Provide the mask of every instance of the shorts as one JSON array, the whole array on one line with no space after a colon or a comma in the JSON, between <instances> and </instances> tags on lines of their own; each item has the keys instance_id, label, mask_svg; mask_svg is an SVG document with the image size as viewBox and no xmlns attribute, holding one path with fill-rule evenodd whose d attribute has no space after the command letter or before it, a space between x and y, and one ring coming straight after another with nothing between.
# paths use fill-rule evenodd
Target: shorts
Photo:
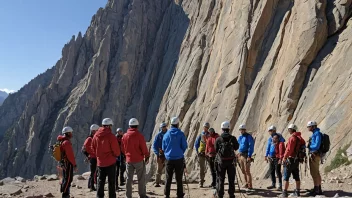
<instances>
[{"instance_id":1,"label":"shorts","mask_svg":"<svg viewBox=\"0 0 352 198\"><path fill-rule=\"evenodd\" d=\"M296 162L294 162L295 160L292 158L287 159L289 160L290 164L288 164L284 165L284 181L289 181L289 179L292 173L292 175L294 180L296 181L300 181L299 172L299 162L297 159Z\"/></svg>"},{"instance_id":2,"label":"shorts","mask_svg":"<svg viewBox=\"0 0 352 198\"><path fill-rule=\"evenodd\" d=\"M309 162L310 172L313 179L314 180L319 178L320 176L319 168L321 159L320 155L315 155L314 157L314 161L312 158L309 158Z\"/></svg>"}]
</instances>

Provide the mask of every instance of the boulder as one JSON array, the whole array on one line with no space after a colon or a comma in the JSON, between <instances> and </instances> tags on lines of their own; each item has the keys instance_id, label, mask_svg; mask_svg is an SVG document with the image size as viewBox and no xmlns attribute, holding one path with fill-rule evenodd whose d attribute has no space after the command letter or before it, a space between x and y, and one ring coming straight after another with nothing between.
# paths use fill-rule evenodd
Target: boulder
<instances>
[{"instance_id":1,"label":"boulder","mask_svg":"<svg viewBox=\"0 0 352 198\"><path fill-rule=\"evenodd\" d=\"M75 175L73 178L74 181L81 180L85 180L85 178L81 175Z\"/></svg>"},{"instance_id":2,"label":"boulder","mask_svg":"<svg viewBox=\"0 0 352 198\"><path fill-rule=\"evenodd\" d=\"M17 196L15 195L19 195L23 192L21 191L23 190L19 189L10 194L10 195Z\"/></svg>"},{"instance_id":3,"label":"boulder","mask_svg":"<svg viewBox=\"0 0 352 198\"><path fill-rule=\"evenodd\" d=\"M26 179L23 178L18 176L19 177L14 178L18 181L21 182L26 182Z\"/></svg>"},{"instance_id":4,"label":"boulder","mask_svg":"<svg viewBox=\"0 0 352 198\"><path fill-rule=\"evenodd\" d=\"M48 192L49 193L45 193L44 196L47 197L54 197L54 195L52 193Z\"/></svg>"},{"instance_id":5,"label":"boulder","mask_svg":"<svg viewBox=\"0 0 352 198\"><path fill-rule=\"evenodd\" d=\"M59 180L58 176L54 174L49 176L48 175L47 181L52 181Z\"/></svg>"},{"instance_id":6,"label":"boulder","mask_svg":"<svg viewBox=\"0 0 352 198\"><path fill-rule=\"evenodd\" d=\"M3 180L0 180L5 184L14 183L16 180L13 178L7 177L8 178L4 178Z\"/></svg>"}]
</instances>

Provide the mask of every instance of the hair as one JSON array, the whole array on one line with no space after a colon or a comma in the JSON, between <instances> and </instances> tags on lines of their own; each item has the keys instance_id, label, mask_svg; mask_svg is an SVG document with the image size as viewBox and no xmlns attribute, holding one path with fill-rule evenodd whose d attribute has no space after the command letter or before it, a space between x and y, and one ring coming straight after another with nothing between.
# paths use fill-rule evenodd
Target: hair
<instances>
[{"instance_id":1,"label":"hair","mask_svg":"<svg viewBox=\"0 0 352 198\"><path fill-rule=\"evenodd\" d=\"M176 127L174 128L178 128L178 124L172 124L171 126Z\"/></svg>"},{"instance_id":2,"label":"hair","mask_svg":"<svg viewBox=\"0 0 352 198\"><path fill-rule=\"evenodd\" d=\"M138 126L130 126L130 128L138 128Z\"/></svg>"},{"instance_id":3,"label":"hair","mask_svg":"<svg viewBox=\"0 0 352 198\"><path fill-rule=\"evenodd\" d=\"M229 133L230 129L223 129L222 128L223 132L225 132Z\"/></svg>"},{"instance_id":4,"label":"hair","mask_svg":"<svg viewBox=\"0 0 352 198\"><path fill-rule=\"evenodd\" d=\"M275 135L278 139L279 137L279 135L277 133L275 134L271 137L275 137Z\"/></svg>"}]
</instances>

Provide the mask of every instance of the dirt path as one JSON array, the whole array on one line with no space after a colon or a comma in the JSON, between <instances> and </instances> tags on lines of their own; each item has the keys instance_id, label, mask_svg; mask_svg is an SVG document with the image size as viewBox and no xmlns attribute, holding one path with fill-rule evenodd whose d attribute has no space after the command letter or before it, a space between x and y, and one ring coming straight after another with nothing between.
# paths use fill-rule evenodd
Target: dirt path
<instances>
[{"instance_id":1,"label":"dirt path","mask_svg":"<svg viewBox=\"0 0 352 198\"><path fill-rule=\"evenodd\" d=\"M3 198L10 197L8 194L17 193L17 195L12 195L11 197L22 198L39 197L50 193L55 197L60 197L59 186L59 181L50 181L44 180L20 182L12 180L11 182L6 182L1 186L0 184L0 197ZM352 166L341 168L323 176L324 180L323 188L325 192L325 197L333 197L338 193L340 197L352 197ZM266 190L266 186L270 185L270 180L259 180L257 177L254 181L255 192L248 196L244 191L241 195L238 189L238 185L236 185L236 197L246 197L250 198L259 197L277 197L281 192ZM80 180L74 179L73 184L74 187L71 188L71 197L78 198L95 198L95 192L90 192L87 188L87 179L85 176L85 180ZM188 185L189 187L189 192L186 184L184 187L186 195L185 197L198 198L200 197L209 198L213 197L213 189L207 188L198 189L198 184L193 183ZM153 187L153 182L149 182L147 185L147 193L149 197L163 197L164 186L157 188ZM311 179L303 174L302 185L302 189L312 188L312 183ZM138 192L137 185L133 184L133 197L139 197ZM171 197L176 197L176 184L172 184ZM124 197L125 193L125 187L122 187L121 191L117 192L117 197ZM227 195L227 182L225 188L225 197L229 197ZM291 181L290 190L293 190L293 181ZM108 197L108 192L106 191L104 196ZM302 197L306 197L306 193L302 193ZM205 184L206 186L210 184L208 180Z\"/></svg>"}]
</instances>

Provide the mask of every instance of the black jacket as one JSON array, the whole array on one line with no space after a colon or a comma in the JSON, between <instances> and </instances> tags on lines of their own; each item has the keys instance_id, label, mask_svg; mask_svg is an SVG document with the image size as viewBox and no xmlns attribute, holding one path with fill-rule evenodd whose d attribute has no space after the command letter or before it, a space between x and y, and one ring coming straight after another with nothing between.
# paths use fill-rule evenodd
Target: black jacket
<instances>
[{"instance_id":1,"label":"black jacket","mask_svg":"<svg viewBox=\"0 0 352 198\"><path fill-rule=\"evenodd\" d=\"M220 145L225 141L229 141L229 140L231 141L235 151L239 149L239 145L237 140L235 136L233 136L227 132L223 132L220 137L217 138L215 142L215 147L216 153L218 153L220 149L221 146Z\"/></svg>"}]
</instances>

